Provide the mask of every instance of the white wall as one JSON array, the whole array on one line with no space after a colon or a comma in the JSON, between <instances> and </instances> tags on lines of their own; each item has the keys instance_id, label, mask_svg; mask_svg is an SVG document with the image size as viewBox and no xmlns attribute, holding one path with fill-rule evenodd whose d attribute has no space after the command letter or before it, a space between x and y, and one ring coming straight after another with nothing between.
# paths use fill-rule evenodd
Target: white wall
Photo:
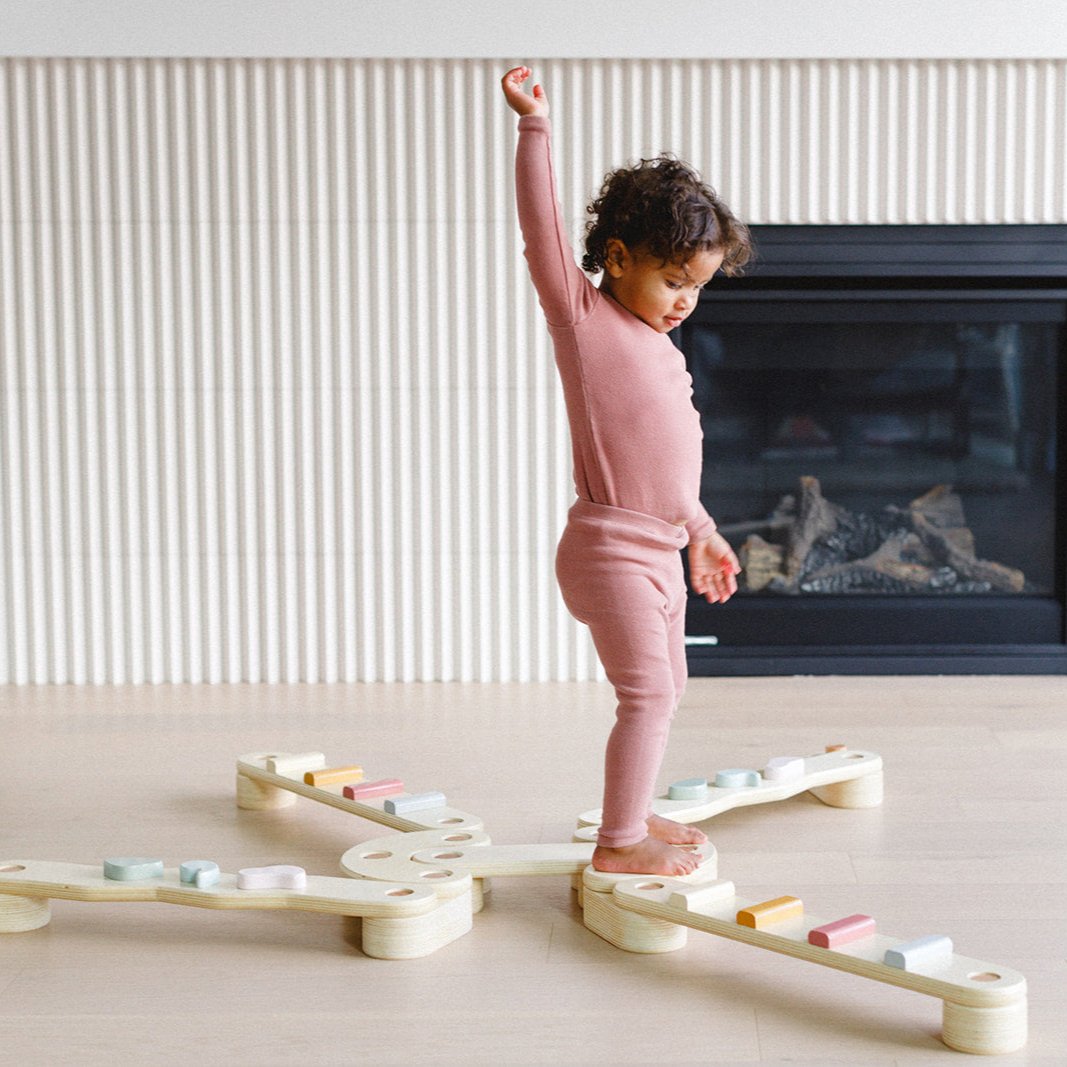
<instances>
[{"instance_id":1,"label":"white wall","mask_svg":"<svg viewBox=\"0 0 1067 1067\"><path fill-rule=\"evenodd\" d=\"M585 635L562 610L552 573L553 549L571 493L566 425L542 319L524 273L510 188L515 122L499 95L500 61L8 59L0 70L0 682L77 682L591 678L598 668ZM741 215L755 222L1067 222L1067 62L553 60L533 62L552 94L560 192L577 235L586 198L610 164L670 147L693 160Z\"/></svg>"},{"instance_id":2,"label":"white wall","mask_svg":"<svg viewBox=\"0 0 1067 1067\"><path fill-rule=\"evenodd\" d=\"M497 58L501 57L742 59L753 58L1067 58L1067 5L1060 0L677 0L656 6L644 0L537 0L520 3L479 0L217 0L5 0L0 10L0 53L15 56L147 56L417 58Z\"/></svg>"}]
</instances>

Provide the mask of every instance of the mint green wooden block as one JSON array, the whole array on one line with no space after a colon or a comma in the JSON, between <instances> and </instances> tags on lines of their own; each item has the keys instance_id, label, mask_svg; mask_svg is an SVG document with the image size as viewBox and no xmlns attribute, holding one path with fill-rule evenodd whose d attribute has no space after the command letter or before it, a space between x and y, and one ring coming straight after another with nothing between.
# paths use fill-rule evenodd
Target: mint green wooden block
<instances>
[{"instance_id":1,"label":"mint green wooden block","mask_svg":"<svg viewBox=\"0 0 1067 1067\"><path fill-rule=\"evenodd\" d=\"M163 876L164 870L162 860L140 857L118 857L105 859L103 867L105 879L120 881L137 881Z\"/></svg>"},{"instance_id":2,"label":"mint green wooden block","mask_svg":"<svg viewBox=\"0 0 1067 1067\"><path fill-rule=\"evenodd\" d=\"M708 782L706 778L695 777L674 782L669 786L668 799L673 800L700 800L706 798L708 787Z\"/></svg>"},{"instance_id":3,"label":"mint green wooden block","mask_svg":"<svg viewBox=\"0 0 1067 1067\"><path fill-rule=\"evenodd\" d=\"M761 776L758 771L747 769L728 769L717 772L714 785L719 788L729 788L758 787L761 783Z\"/></svg>"},{"instance_id":4,"label":"mint green wooden block","mask_svg":"<svg viewBox=\"0 0 1067 1067\"><path fill-rule=\"evenodd\" d=\"M201 860L185 861L180 865L180 879L182 883L193 884L198 888L205 888L219 883L221 876L219 865L211 861Z\"/></svg>"}]
</instances>

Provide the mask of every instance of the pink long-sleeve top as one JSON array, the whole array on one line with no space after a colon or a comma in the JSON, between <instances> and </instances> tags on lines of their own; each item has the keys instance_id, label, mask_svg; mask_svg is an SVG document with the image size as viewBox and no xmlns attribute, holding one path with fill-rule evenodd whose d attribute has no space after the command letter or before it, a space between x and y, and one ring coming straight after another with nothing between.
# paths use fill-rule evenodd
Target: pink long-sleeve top
<instances>
[{"instance_id":1,"label":"pink long-sleeve top","mask_svg":"<svg viewBox=\"0 0 1067 1067\"><path fill-rule=\"evenodd\" d=\"M576 262L562 224L550 151L550 123L546 116L522 116L519 121L516 180L518 214L530 273L549 327L563 388L572 441L575 486L579 497L598 503L640 512L686 528L690 543L705 539L716 526L699 500L703 437L698 414L692 403L692 382L682 354L670 340L591 283Z\"/></svg>"}]
</instances>

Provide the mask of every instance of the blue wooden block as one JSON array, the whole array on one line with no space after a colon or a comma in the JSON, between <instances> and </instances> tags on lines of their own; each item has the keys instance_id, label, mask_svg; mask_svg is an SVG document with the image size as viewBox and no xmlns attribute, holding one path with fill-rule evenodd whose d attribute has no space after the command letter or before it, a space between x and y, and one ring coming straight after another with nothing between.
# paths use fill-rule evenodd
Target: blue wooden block
<instances>
[{"instance_id":1,"label":"blue wooden block","mask_svg":"<svg viewBox=\"0 0 1067 1067\"><path fill-rule=\"evenodd\" d=\"M747 769L727 769L717 772L715 779L715 787L723 788L758 787L761 783L761 776L758 771Z\"/></svg>"},{"instance_id":2,"label":"blue wooden block","mask_svg":"<svg viewBox=\"0 0 1067 1067\"><path fill-rule=\"evenodd\" d=\"M947 964L951 959L953 952L953 943L949 937L941 935L928 935L909 942L899 944L885 951L884 963L888 966L910 972L922 970Z\"/></svg>"},{"instance_id":3,"label":"blue wooden block","mask_svg":"<svg viewBox=\"0 0 1067 1067\"><path fill-rule=\"evenodd\" d=\"M707 797L708 783L706 778L695 777L674 782L669 786L668 799L673 800L701 800Z\"/></svg>"},{"instance_id":4,"label":"blue wooden block","mask_svg":"<svg viewBox=\"0 0 1067 1067\"><path fill-rule=\"evenodd\" d=\"M446 806L446 796L442 793L434 791L425 793L406 795L384 799L384 809L387 813L397 815Z\"/></svg>"},{"instance_id":5,"label":"blue wooden block","mask_svg":"<svg viewBox=\"0 0 1067 1067\"><path fill-rule=\"evenodd\" d=\"M180 878L181 882L194 885L198 888L206 888L219 882L221 877L219 865L211 861L202 860L184 861L180 867Z\"/></svg>"},{"instance_id":6,"label":"blue wooden block","mask_svg":"<svg viewBox=\"0 0 1067 1067\"><path fill-rule=\"evenodd\" d=\"M163 876L164 870L162 860L139 857L118 857L104 860L103 871L105 879L120 881L133 881L142 880Z\"/></svg>"}]
</instances>

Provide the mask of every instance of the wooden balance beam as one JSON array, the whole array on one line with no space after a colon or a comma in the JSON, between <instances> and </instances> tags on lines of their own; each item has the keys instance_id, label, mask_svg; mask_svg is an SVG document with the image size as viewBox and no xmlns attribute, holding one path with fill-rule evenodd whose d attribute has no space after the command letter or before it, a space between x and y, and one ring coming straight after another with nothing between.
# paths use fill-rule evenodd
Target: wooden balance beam
<instances>
[{"instance_id":1,"label":"wooden balance beam","mask_svg":"<svg viewBox=\"0 0 1067 1067\"><path fill-rule=\"evenodd\" d=\"M427 955L467 932L471 926L471 879L468 875L452 876L442 888L428 881L417 885L306 875L300 881L304 888L281 888L299 868L263 868L255 870L279 872L275 878L258 879L274 884L274 888L240 889L241 874L219 874L216 883L202 886L182 880L180 868L163 869L161 861L139 860L136 864L159 873L133 872L134 861L105 861L105 866L29 860L0 860L0 933L26 932L43 927L51 920L51 899L91 902L157 902L217 910L293 910L362 918L362 949L369 956L385 959L409 959ZM134 873L127 879L122 873L123 867Z\"/></svg>"}]
</instances>

